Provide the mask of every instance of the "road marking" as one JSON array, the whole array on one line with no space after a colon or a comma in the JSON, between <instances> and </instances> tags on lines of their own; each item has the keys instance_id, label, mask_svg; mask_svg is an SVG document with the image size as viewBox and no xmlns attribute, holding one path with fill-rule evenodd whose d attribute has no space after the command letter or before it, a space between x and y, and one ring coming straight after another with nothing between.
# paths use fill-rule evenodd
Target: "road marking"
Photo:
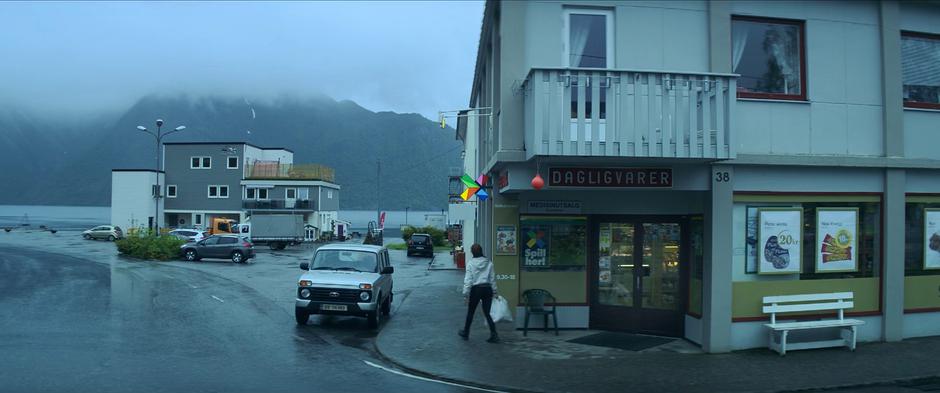
<instances>
[{"instance_id":1,"label":"road marking","mask_svg":"<svg viewBox=\"0 0 940 393\"><path fill-rule=\"evenodd\" d=\"M225 303L223 302L225 301L220 298L214 295L211 295L211 297L218 301L222 303Z\"/></svg>"},{"instance_id":2,"label":"road marking","mask_svg":"<svg viewBox=\"0 0 940 393\"><path fill-rule=\"evenodd\" d=\"M187 284L193 289L198 289L198 287L190 284Z\"/></svg>"},{"instance_id":3,"label":"road marking","mask_svg":"<svg viewBox=\"0 0 940 393\"><path fill-rule=\"evenodd\" d=\"M482 388L450 382L431 379L388 368L363 359L363 362L370 366L398 375L407 377L428 382L432 382L469 389L480 391L498 393L506 393L501 391Z\"/></svg>"}]
</instances>

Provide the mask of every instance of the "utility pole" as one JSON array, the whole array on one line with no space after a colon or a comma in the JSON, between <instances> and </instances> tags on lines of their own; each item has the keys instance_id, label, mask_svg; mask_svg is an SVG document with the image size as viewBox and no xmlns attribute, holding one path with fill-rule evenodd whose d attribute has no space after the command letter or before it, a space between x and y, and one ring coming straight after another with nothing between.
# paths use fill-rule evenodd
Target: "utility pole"
<instances>
[{"instance_id":1,"label":"utility pole","mask_svg":"<svg viewBox=\"0 0 940 393\"><path fill-rule=\"evenodd\" d=\"M380 181L381 165L380 160L377 159L377 164L376 187L376 214L377 212L376 219L376 224L378 224L380 219Z\"/></svg>"}]
</instances>

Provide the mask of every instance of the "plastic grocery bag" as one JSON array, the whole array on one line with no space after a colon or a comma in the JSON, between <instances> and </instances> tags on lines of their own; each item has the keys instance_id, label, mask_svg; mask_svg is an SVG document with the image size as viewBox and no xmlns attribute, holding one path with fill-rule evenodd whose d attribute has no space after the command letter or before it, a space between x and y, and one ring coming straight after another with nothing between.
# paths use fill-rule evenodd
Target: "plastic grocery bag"
<instances>
[{"instance_id":1,"label":"plastic grocery bag","mask_svg":"<svg viewBox=\"0 0 940 393\"><path fill-rule=\"evenodd\" d=\"M500 321L512 322L513 318L507 300L501 296L497 296L493 300L490 312L490 315L494 322L502 322Z\"/></svg>"}]
</instances>

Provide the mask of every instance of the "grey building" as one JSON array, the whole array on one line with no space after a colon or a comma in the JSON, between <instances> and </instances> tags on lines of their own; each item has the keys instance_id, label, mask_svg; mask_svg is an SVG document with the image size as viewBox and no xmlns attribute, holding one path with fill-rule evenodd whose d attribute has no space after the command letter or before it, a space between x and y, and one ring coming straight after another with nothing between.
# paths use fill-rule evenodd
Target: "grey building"
<instances>
[{"instance_id":1,"label":"grey building","mask_svg":"<svg viewBox=\"0 0 940 393\"><path fill-rule=\"evenodd\" d=\"M742 1L490 1L486 2L468 111L459 126L473 170L490 175L489 200L476 202L476 239L494 259L501 294L517 304L526 289L549 289L557 298L560 327L609 329L684 337L711 352L767 346L767 317L760 305L764 296L844 291L854 293L854 304L847 314L866 323L858 329L860 341L891 341L940 333L940 153L934 147L940 138L940 9L936 2Z\"/></svg>"}]
</instances>

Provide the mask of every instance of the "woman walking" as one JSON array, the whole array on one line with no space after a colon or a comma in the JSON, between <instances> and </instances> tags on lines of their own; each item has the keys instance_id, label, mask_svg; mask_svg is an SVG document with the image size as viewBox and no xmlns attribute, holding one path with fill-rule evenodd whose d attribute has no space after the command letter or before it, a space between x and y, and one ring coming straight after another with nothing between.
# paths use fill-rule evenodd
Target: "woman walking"
<instances>
[{"instance_id":1,"label":"woman walking","mask_svg":"<svg viewBox=\"0 0 940 393\"><path fill-rule=\"evenodd\" d=\"M486 342L496 343L500 341L497 333L495 324L490 315L493 297L497 295L497 288L493 263L482 255L482 247L478 244L472 244L471 251L473 258L467 263L463 289L463 294L468 305L468 309L464 329L457 332L464 340L468 340L470 328L478 302L481 302L485 318L490 330L490 337Z\"/></svg>"}]
</instances>

